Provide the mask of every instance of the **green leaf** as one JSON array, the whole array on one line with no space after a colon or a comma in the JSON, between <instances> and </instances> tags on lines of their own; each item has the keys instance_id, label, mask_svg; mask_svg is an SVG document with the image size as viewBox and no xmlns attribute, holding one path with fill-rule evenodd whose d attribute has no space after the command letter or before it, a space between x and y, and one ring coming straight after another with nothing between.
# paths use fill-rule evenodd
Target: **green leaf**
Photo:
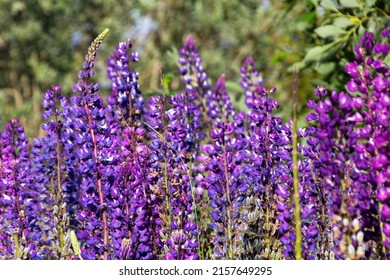
<instances>
[{"instance_id":1,"label":"green leaf","mask_svg":"<svg viewBox=\"0 0 390 280\"><path fill-rule=\"evenodd\" d=\"M325 9L328 10L338 11L337 10L337 9L333 1L331 0L323 0L322 2L321 0L320 6Z\"/></svg>"},{"instance_id":2,"label":"green leaf","mask_svg":"<svg viewBox=\"0 0 390 280\"><path fill-rule=\"evenodd\" d=\"M298 72L306 67L307 65L304 61L301 61L297 62L287 68L287 72L289 73L293 73L295 70L295 68Z\"/></svg>"},{"instance_id":3,"label":"green leaf","mask_svg":"<svg viewBox=\"0 0 390 280\"><path fill-rule=\"evenodd\" d=\"M343 29L344 29L350 26L355 25L355 23L350 19L352 18L346 17L337 17L333 22L334 25Z\"/></svg>"},{"instance_id":4,"label":"green leaf","mask_svg":"<svg viewBox=\"0 0 390 280\"><path fill-rule=\"evenodd\" d=\"M357 8L361 7L361 6L358 0L340 0L340 4L344 7L349 8Z\"/></svg>"},{"instance_id":5,"label":"green leaf","mask_svg":"<svg viewBox=\"0 0 390 280\"><path fill-rule=\"evenodd\" d=\"M11 13L12 15L16 15L17 13L21 12L26 9L26 5L23 2L19 1L14 1L12 4L11 9Z\"/></svg>"},{"instance_id":6,"label":"green leaf","mask_svg":"<svg viewBox=\"0 0 390 280\"><path fill-rule=\"evenodd\" d=\"M243 91L242 87L241 86L238 82L232 81L226 81L225 84L228 92L230 93L230 92L234 94L234 95L238 94L241 95Z\"/></svg>"},{"instance_id":7,"label":"green leaf","mask_svg":"<svg viewBox=\"0 0 390 280\"><path fill-rule=\"evenodd\" d=\"M379 29L379 26L377 20L373 18L370 18L367 23L367 31L374 33Z\"/></svg>"},{"instance_id":8,"label":"green leaf","mask_svg":"<svg viewBox=\"0 0 390 280\"><path fill-rule=\"evenodd\" d=\"M73 248L73 250L76 255L81 257L80 255L81 253L80 246L76 235L74 231L72 229L70 232L71 243Z\"/></svg>"},{"instance_id":9,"label":"green leaf","mask_svg":"<svg viewBox=\"0 0 390 280\"><path fill-rule=\"evenodd\" d=\"M162 82L163 89L166 95L171 96L170 88L172 83L172 81L174 78L174 74L171 72L164 74L161 79L161 84Z\"/></svg>"},{"instance_id":10,"label":"green leaf","mask_svg":"<svg viewBox=\"0 0 390 280\"><path fill-rule=\"evenodd\" d=\"M390 66L390 54L388 54L383 60L384 63L388 66Z\"/></svg>"},{"instance_id":11,"label":"green leaf","mask_svg":"<svg viewBox=\"0 0 390 280\"><path fill-rule=\"evenodd\" d=\"M341 28L337 26L333 25L324 25L326 26L321 26L319 27L314 30L320 37L324 38L333 37L337 37L346 32Z\"/></svg>"},{"instance_id":12,"label":"green leaf","mask_svg":"<svg viewBox=\"0 0 390 280\"><path fill-rule=\"evenodd\" d=\"M319 63L317 67L315 69L319 74L323 75L327 75L331 73L335 68L336 65L335 62L329 62L327 63Z\"/></svg>"},{"instance_id":13,"label":"green leaf","mask_svg":"<svg viewBox=\"0 0 390 280\"><path fill-rule=\"evenodd\" d=\"M363 34L366 30L364 26L362 25L360 25L358 29L358 33L357 31L359 37L363 35Z\"/></svg>"},{"instance_id":14,"label":"green leaf","mask_svg":"<svg viewBox=\"0 0 390 280\"><path fill-rule=\"evenodd\" d=\"M234 102L234 106L240 111L247 112L248 110L248 108L245 103L245 98L243 94L240 99L238 101Z\"/></svg>"},{"instance_id":15,"label":"green leaf","mask_svg":"<svg viewBox=\"0 0 390 280\"><path fill-rule=\"evenodd\" d=\"M318 7L318 4L319 0L311 0L312 4L316 7Z\"/></svg>"},{"instance_id":16,"label":"green leaf","mask_svg":"<svg viewBox=\"0 0 390 280\"><path fill-rule=\"evenodd\" d=\"M328 45L318 46L314 47L308 50L303 61L305 62L316 61L320 60L323 54L330 48L330 44L326 44Z\"/></svg>"},{"instance_id":17,"label":"green leaf","mask_svg":"<svg viewBox=\"0 0 390 280\"><path fill-rule=\"evenodd\" d=\"M273 64L276 64L286 59L287 56L288 58L288 53L287 53L283 51L277 51L276 53L271 60L272 65Z\"/></svg>"},{"instance_id":18,"label":"green leaf","mask_svg":"<svg viewBox=\"0 0 390 280\"><path fill-rule=\"evenodd\" d=\"M365 5L368 9L369 8L375 5L376 1L377 0L365 0Z\"/></svg>"}]
</instances>

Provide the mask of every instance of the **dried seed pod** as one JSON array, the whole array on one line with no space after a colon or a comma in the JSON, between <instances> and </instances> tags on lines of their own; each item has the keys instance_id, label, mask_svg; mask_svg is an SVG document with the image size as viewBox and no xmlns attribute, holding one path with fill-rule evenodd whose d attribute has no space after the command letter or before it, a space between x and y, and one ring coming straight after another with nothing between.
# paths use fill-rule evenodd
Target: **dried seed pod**
<instances>
[{"instance_id":1,"label":"dried seed pod","mask_svg":"<svg viewBox=\"0 0 390 280\"><path fill-rule=\"evenodd\" d=\"M22 253L22 255L26 258L28 255L29 251L30 251L28 247L24 247L26 248L23 248Z\"/></svg>"},{"instance_id":2,"label":"dried seed pod","mask_svg":"<svg viewBox=\"0 0 390 280\"><path fill-rule=\"evenodd\" d=\"M359 244L363 243L364 233L361 231L359 231L356 236L357 240Z\"/></svg>"},{"instance_id":3,"label":"dried seed pod","mask_svg":"<svg viewBox=\"0 0 390 280\"><path fill-rule=\"evenodd\" d=\"M70 244L71 240L69 233L68 235L67 233L64 240L66 244Z\"/></svg>"},{"instance_id":4,"label":"dried seed pod","mask_svg":"<svg viewBox=\"0 0 390 280\"><path fill-rule=\"evenodd\" d=\"M364 257L365 253L364 248L362 246L358 246L356 253L357 257L360 258Z\"/></svg>"},{"instance_id":5,"label":"dried seed pod","mask_svg":"<svg viewBox=\"0 0 390 280\"><path fill-rule=\"evenodd\" d=\"M360 224L358 220L358 219L355 218L352 222L353 232L357 232L360 228Z\"/></svg>"},{"instance_id":6,"label":"dried seed pod","mask_svg":"<svg viewBox=\"0 0 390 280\"><path fill-rule=\"evenodd\" d=\"M341 232L339 228L337 227L333 227L334 238L335 237L337 239L341 236Z\"/></svg>"},{"instance_id":7,"label":"dried seed pod","mask_svg":"<svg viewBox=\"0 0 390 280\"><path fill-rule=\"evenodd\" d=\"M275 260L276 258L276 254L273 250L270 254L270 259Z\"/></svg>"},{"instance_id":8,"label":"dried seed pod","mask_svg":"<svg viewBox=\"0 0 390 280\"><path fill-rule=\"evenodd\" d=\"M167 237L161 230L159 233L162 240L166 240L167 238Z\"/></svg>"},{"instance_id":9,"label":"dried seed pod","mask_svg":"<svg viewBox=\"0 0 390 280\"><path fill-rule=\"evenodd\" d=\"M340 249L341 253L347 253L347 247L344 241L343 240L340 244Z\"/></svg>"},{"instance_id":10,"label":"dried seed pod","mask_svg":"<svg viewBox=\"0 0 390 280\"><path fill-rule=\"evenodd\" d=\"M352 244L349 244L348 247L348 256L352 258L356 257L355 256L355 251L356 253L355 248Z\"/></svg>"},{"instance_id":11,"label":"dried seed pod","mask_svg":"<svg viewBox=\"0 0 390 280\"><path fill-rule=\"evenodd\" d=\"M342 221L343 224L346 228L349 224L349 220L346 218L345 217Z\"/></svg>"}]
</instances>

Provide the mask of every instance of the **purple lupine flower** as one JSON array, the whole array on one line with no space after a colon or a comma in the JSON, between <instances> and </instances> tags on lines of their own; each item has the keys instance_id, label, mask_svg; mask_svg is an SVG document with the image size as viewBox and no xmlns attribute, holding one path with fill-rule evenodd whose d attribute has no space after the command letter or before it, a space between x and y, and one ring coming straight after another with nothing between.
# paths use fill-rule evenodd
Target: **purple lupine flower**
<instances>
[{"instance_id":1,"label":"purple lupine flower","mask_svg":"<svg viewBox=\"0 0 390 280\"><path fill-rule=\"evenodd\" d=\"M390 67L387 65L381 69L374 71L371 78L373 90L371 106L373 123L375 124L372 132L373 140L370 144L368 151L371 155L371 163L373 170L376 173L373 179L377 185L377 197L382 205L381 214L382 232L385 237L383 244L387 259L390 259L390 184L390 147L389 143L390 135ZM382 32L383 39L381 44L379 41L382 51L378 51L378 47L374 48L374 53L382 54L375 60L380 63L387 54L389 47L388 42L390 27L390 20L386 28L387 32Z\"/></svg>"},{"instance_id":2,"label":"purple lupine flower","mask_svg":"<svg viewBox=\"0 0 390 280\"><path fill-rule=\"evenodd\" d=\"M178 61L180 66L179 72L182 77L182 81L185 86L185 92L188 103L191 107L188 111L192 113L191 121L197 131L197 138L202 139L206 136L202 130L207 124L208 119L212 119L210 112L211 108L208 108L208 103L212 94L211 87L208 76L202 64L202 61L198 53L193 36L188 36L185 41L183 47L179 52L180 57Z\"/></svg>"},{"instance_id":3,"label":"purple lupine flower","mask_svg":"<svg viewBox=\"0 0 390 280\"><path fill-rule=\"evenodd\" d=\"M355 47L356 61L348 63L345 68L351 78L347 85L348 90L354 94L332 92L330 96L319 95L320 99L315 105L309 104L317 112L312 114L308 120L315 120L317 125L313 127L313 142L318 142L316 150L312 150L311 156L314 164L318 159L320 164L319 172L321 176L317 177L322 183L325 190L325 194L330 200L330 208L328 215L333 217L334 254L336 258L348 258L352 259L371 258L383 258L386 245L386 239L381 242L380 226L377 217L379 213L379 206L375 198L375 193L382 193L381 183L384 177L379 170L386 170L389 152L387 145L381 146L388 130L388 104L385 99L389 96L388 89L385 85L389 75L389 67L384 65L378 56L373 60L371 51L374 47L373 34L365 33L361 40L361 44ZM385 204L382 208L382 228L385 229L386 219L386 209ZM373 51L380 55L382 52L377 49ZM376 246L380 250L372 250Z\"/></svg>"},{"instance_id":4,"label":"purple lupine flower","mask_svg":"<svg viewBox=\"0 0 390 280\"><path fill-rule=\"evenodd\" d=\"M6 238L1 240L1 247L7 249L1 253L3 258L37 258L35 254L29 253L28 249L39 237L39 231L37 231L39 208L33 186L33 178L31 172L31 163L28 151L28 140L23 128L17 119L9 120L1 134L0 140L2 149L1 154L1 169L0 192L0 202L2 219L1 230L0 234Z\"/></svg>"},{"instance_id":5,"label":"purple lupine flower","mask_svg":"<svg viewBox=\"0 0 390 280\"><path fill-rule=\"evenodd\" d=\"M197 140L194 125L190 122L191 110L185 94L180 93L171 97L169 101L173 108L164 113L164 98L160 96L153 97L149 100L145 117L149 131L148 135L150 139L148 165L149 173L147 179L153 193L153 202L160 205L153 214L155 222L155 231L161 238L156 240L156 246L161 247L165 243L166 249L158 249L164 255L164 259L199 259L197 252L198 244L198 233L196 213L194 208L196 199L194 190L197 183L190 174L192 163L196 154ZM184 238L178 238L179 234Z\"/></svg>"},{"instance_id":6,"label":"purple lupine flower","mask_svg":"<svg viewBox=\"0 0 390 280\"><path fill-rule=\"evenodd\" d=\"M169 249L169 254L176 256L177 259L198 259L197 249L199 244L198 239L198 231L196 221L196 216L194 196L194 183L191 177L192 161L195 153L196 156L196 143L194 126L188 122L188 106L186 106L186 99L184 94L180 93L171 97L169 101L173 108L165 112L168 122L166 134L167 152L168 174L164 174L169 177L167 189L170 208L170 230L168 234L167 242ZM178 229L185 234L176 240L175 235ZM178 246L177 242L181 243Z\"/></svg>"},{"instance_id":7,"label":"purple lupine flower","mask_svg":"<svg viewBox=\"0 0 390 280\"><path fill-rule=\"evenodd\" d=\"M69 123L69 106L67 101L61 94L61 87L52 85L52 90L48 90L43 96L43 100L42 104L45 109L42 117L47 121L42 125L42 129L47 133L44 137L34 139L32 151L34 165L33 169L36 191L39 195L41 215L41 232L48 236L45 240L46 245L50 244L55 245L50 252L47 249L45 254L47 258L62 258L67 257L65 251L65 236L67 233L67 227L69 223L75 226L78 193L77 190L79 181L76 173L77 165L71 139L74 133L67 133L67 125L64 124L64 120Z\"/></svg>"},{"instance_id":8,"label":"purple lupine flower","mask_svg":"<svg viewBox=\"0 0 390 280\"><path fill-rule=\"evenodd\" d=\"M126 161L123 167L122 176L123 184L122 191L124 195L121 203L123 207L117 207L118 219L113 219L111 223L115 223L111 227L119 229L123 228L127 231L125 236L128 241L126 245L126 251L123 250L124 245L122 240L122 246L119 257L125 259L155 259L158 248L160 244L159 226L158 221L154 218L158 213L156 202L157 197L149 186L148 175L148 166L149 150L147 146L140 141L146 132L141 128L136 128L132 127L124 130L123 152L126 153ZM122 217L126 217L125 221L121 222Z\"/></svg>"},{"instance_id":9,"label":"purple lupine flower","mask_svg":"<svg viewBox=\"0 0 390 280\"><path fill-rule=\"evenodd\" d=\"M215 85L212 95L210 95L207 106L209 110L209 114L211 118L215 123L220 121L227 122L235 116L235 111L233 106L230 100L230 98L227 92L225 84L225 75L221 75L218 79Z\"/></svg>"},{"instance_id":10,"label":"purple lupine flower","mask_svg":"<svg viewBox=\"0 0 390 280\"><path fill-rule=\"evenodd\" d=\"M356 141L356 136L353 132L355 121L343 121L339 109L344 110L346 119L354 114L352 110L352 100L348 93L341 92L340 95L333 91L330 99L326 94L326 91L315 90L315 94L321 98L314 108L316 112L309 120L315 120L319 125L311 127L308 142L310 148L305 150L304 154L310 157L311 161L308 164L313 166L313 171L303 170L304 177L310 178L310 172L318 172L315 179L319 181L324 189L315 190L316 185L312 184L318 198L322 198L322 202L326 205L327 203L326 199L329 199L329 205L324 208L324 204L322 207L330 217L334 216L333 227L333 232L335 247L333 250L336 258L343 258L347 252L344 243L345 238L349 233L350 223L360 214L352 207L354 198L353 196L357 195L356 191L350 191L348 196L346 195L345 178L348 178L351 171L355 171L352 164L348 163L349 153L348 145L355 145ZM336 143L334 139L337 135L337 130L340 130L339 134L343 135L346 139L341 142ZM354 188L361 188L360 183L347 182L349 188L353 188L352 184L355 184ZM344 218L345 210L352 216L348 219ZM306 199L303 210L310 205ZM323 233L327 232L324 224L321 224ZM321 241L326 245L326 240ZM317 252L318 255L324 252ZM345 221L340 224L339 221ZM344 171L348 173L343 174Z\"/></svg>"},{"instance_id":11,"label":"purple lupine flower","mask_svg":"<svg viewBox=\"0 0 390 280\"><path fill-rule=\"evenodd\" d=\"M163 245L166 240L166 235L171 229L170 221L171 221L169 189L168 184L168 155L171 151L168 144L165 140L166 134L166 124L164 108L165 98L159 95L149 98L147 105L147 109L145 113L145 120L148 128L148 137L150 138L149 147L148 170L147 181L153 194L152 196L155 205L153 212L153 221L155 224L155 232L158 237L155 241L157 249L155 252L156 255L164 255L164 250Z\"/></svg>"},{"instance_id":12,"label":"purple lupine flower","mask_svg":"<svg viewBox=\"0 0 390 280\"><path fill-rule=\"evenodd\" d=\"M231 146L236 139L230 135L234 132L234 126L230 123L226 124L221 122L216 124L214 128L210 133L210 137L214 142L211 144L206 144L202 146L202 155L199 159L202 163L199 168L204 167L208 174L204 179L206 188L210 199L210 205L212 209L211 216L212 223L209 225L215 232L215 236L213 240L214 254L217 259L236 258L238 253L236 247L238 236L238 225L236 225L234 219L237 215L240 205L237 200L238 194L237 184L232 183L234 180L232 175L236 167L233 156L236 150Z\"/></svg>"},{"instance_id":13,"label":"purple lupine flower","mask_svg":"<svg viewBox=\"0 0 390 280\"><path fill-rule=\"evenodd\" d=\"M79 163L77 153L78 144L76 140L76 128L72 113L71 107L66 98L61 98L60 101L62 109L60 113L63 123L61 133L61 140L63 144L62 149L62 157L65 175L63 179L62 185L65 195L64 201L65 200L67 211L69 215L69 224L73 227L78 227L78 221L77 214L81 207L78 201L81 192L79 187L81 183L81 177L82 175L79 171Z\"/></svg>"},{"instance_id":14,"label":"purple lupine flower","mask_svg":"<svg viewBox=\"0 0 390 280\"><path fill-rule=\"evenodd\" d=\"M107 76L112 82L111 88L112 88L111 94L107 99L107 115L106 120L109 138L107 137L108 144L105 150L106 155L102 162L105 166L106 188L110 190L108 197L108 203L110 215L113 219L109 225L112 235L112 241L115 253L117 258L135 258L135 256L128 255L121 253L121 248L124 238L129 238L130 216L127 207L130 205L131 189L128 182L129 178L134 176L131 169L123 166L136 152L133 146L124 149L124 141L129 137L123 132L129 127L136 127L141 125L144 108L144 100L141 94L138 83L138 73L130 69L129 65L130 61L134 62L138 61L138 53L129 53L129 50L132 46L130 40L126 42L119 43L113 53L107 60ZM144 253L142 258L146 257Z\"/></svg>"},{"instance_id":15,"label":"purple lupine flower","mask_svg":"<svg viewBox=\"0 0 390 280\"><path fill-rule=\"evenodd\" d=\"M181 229L177 229L172 231L172 235L168 238L167 243L169 250L163 257L164 260L175 260L179 259L192 260L198 260L198 255L194 252L194 248L198 246L197 242L193 239L189 239L187 234L186 234L185 230ZM196 226L191 225L189 228L188 225L186 230L190 230L195 228Z\"/></svg>"},{"instance_id":16,"label":"purple lupine flower","mask_svg":"<svg viewBox=\"0 0 390 280\"><path fill-rule=\"evenodd\" d=\"M301 207L302 228L303 242L302 250L304 259L333 259L334 255L332 251L333 247L333 236L331 230L331 217L333 213L330 208L331 202L325 188L321 187L324 179L321 174L321 169L323 166L319 158L319 149L320 141L316 136L316 128L312 126L305 130L299 130L299 137L307 137L306 141L307 145L299 145L299 149L303 156L303 158L299 163L300 180L299 184L299 188ZM317 95L326 96L327 92L323 87L316 88ZM307 105L310 109L315 109L315 104L312 99Z\"/></svg>"},{"instance_id":17,"label":"purple lupine flower","mask_svg":"<svg viewBox=\"0 0 390 280\"><path fill-rule=\"evenodd\" d=\"M179 72L182 76L182 80L185 85L185 91L190 92L195 91L202 103L202 98L206 98L212 95L210 82L208 77L202 64L202 61L198 53L194 38L194 37L190 35L186 39L184 43L183 47L179 52L180 57L179 62L180 67Z\"/></svg>"},{"instance_id":18,"label":"purple lupine flower","mask_svg":"<svg viewBox=\"0 0 390 280\"><path fill-rule=\"evenodd\" d=\"M253 102L256 97L254 96L255 90L258 86L259 87L263 85L263 80L259 72L255 69L255 65L252 57L248 56L245 60L241 69L240 68L241 78L240 84L243 89L244 89L245 103L248 107L249 108L251 108Z\"/></svg>"},{"instance_id":19,"label":"purple lupine flower","mask_svg":"<svg viewBox=\"0 0 390 280\"><path fill-rule=\"evenodd\" d=\"M247 142L248 158L251 168L251 173L255 175L259 180L253 184L254 193L253 196L255 201L259 201L263 208L261 210L269 215L272 211L280 224L279 231L281 235L279 240L284 246L283 254L287 258L293 257L293 244L295 240L295 234L294 230L291 226L292 215L291 211L289 194L292 187L292 178L291 173L292 163L291 154L292 148L291 123L283 124L280 118L274 116L272 112L279 107L278 103L269 97L269 94L274 92L275 88L268 90L263 87L263 81L259 73L257 72L252 58L248 57L244 62L241 71L241 85L245 92L245 102L250 110L247 116L247 130L248 138ZM272 230L271 223L275 223L276 220L271 221L267 216L266 225L267 234L271 235ZM275 247L274 255L279 250Z\"/></svg>"},{"instance_id":20,"label":"purple lupine flower","mask_svg":"<svg viewBox=\"0 0 390 280\"><path fill-rule=\"evenodd\" d=\"M64 178L64 165L61 164L61 159L65 156L61 150L63 146L61 137L62 123L59 119L61 113L58 104L63 97L60 95L61 87L52 85L52 90L46 91L43 96L43 100L42 105L45 109L42 117L47 120L42 126L43 130L47 133L42 139L36 138L34 141L32 150L34 166L34 172L36 180L36 187L40 197L42 216L43 220L42 230L48 237L46 240L47 244L56 244L56 248L51 251L47 257L53 258L55 256L60 258L62 249L60 243L63 243L63 236L59 236L61 230L62 234L66 231L62 221L63 211L59 212L59 210L64 210L61 206L63 202L64 198L63 190L61 182Z\"/></svg>"},{"instance_id":21,"label":"purple lupine flower","mask_svg":"<svg viewBox=\"0 0 390 280\"><path fill-rule=\"evenodd\" d=\"M105 153L105 149L111 148L110 135L106 118L106 111L103 104L103 100L97 92L99 88L98 84L89 83L89 78L93 76L93 71L94 61L101 43L108 31L109 30L105 30L95 39L89 48L83 64L83 69L78 74L80 79L73 87L73 91L78 94L71 98L73 105L70 109L71 110L75 131L75 143L78 147L77 152L77 156L79 163L79 172L81 176L81 196L78 201L83 209L77 215L78 219L81 224L81 229L77 232L77 236L83 244L82 255L83 259L93 259L98 256L104 255L104 259L108 259L109 247L107 205L106 198L110 190L110 184L112 181L110 169L105 167L110 164L110 155Z\"/></svg>"},{"instance_id":22,"label":"purple lupine flower","mask_svg":"<svg viewBox=\"0 0 390 280\"><path fill-rule=\"evenodd\" d=\"M128 53L132 45L129 39L127 42L122 42L117 45L115 50L111 56L107 60L107 76L112 82L112 91L107 100L109 105L116 107L113 113L116 120L125 122L131 126L136 124L140 125L140 116L143 115L144 109L144 98L142 97L138 82L138 73L130 69L129 62L138 62L138 53L134 52L132 53Z\"/></svg>"}]
</instances>

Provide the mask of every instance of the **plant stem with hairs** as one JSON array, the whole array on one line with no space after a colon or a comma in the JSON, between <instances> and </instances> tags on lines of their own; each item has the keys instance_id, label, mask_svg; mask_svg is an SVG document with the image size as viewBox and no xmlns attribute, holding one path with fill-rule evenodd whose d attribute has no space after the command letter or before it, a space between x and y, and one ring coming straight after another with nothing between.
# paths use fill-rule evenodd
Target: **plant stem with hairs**
<instances>
[{"instance_id":1,"label":"plant stem with hairs","mask_svg":"<svg viewBox=\"0 0 390 280\"><path fill-rule=\"evenodd\" d=\"M301 245L302 241L301 222L301 218L300 214L301 212L299 198L299 183L298 160L298 147L297 149L298 141L297 114L298 98L297 72L296 68L294 72L293 91L293 168L294 190L294 195L293 193L295 208L295 230L296 234L295 247L295 257L298 261L302 259L302 247Z\"/></svg>"}]
</instances>

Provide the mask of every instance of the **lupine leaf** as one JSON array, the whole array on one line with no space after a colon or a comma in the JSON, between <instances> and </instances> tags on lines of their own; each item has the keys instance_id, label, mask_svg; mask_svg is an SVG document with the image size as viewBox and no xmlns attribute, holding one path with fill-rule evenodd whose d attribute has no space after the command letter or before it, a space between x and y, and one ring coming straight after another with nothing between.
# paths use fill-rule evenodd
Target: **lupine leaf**
<instances>
[{"instance_id":1,"label":"lupine leaf","mask_svg":"<svg viewBox=\"0 0 390 280\"><path fill-rule=\"evenodd\" d=\"M349 8L358 8L362 6L360 5L358 0L340 0L340 4L344 7Z\"/></svg>"},{"instance_id":2,"label":"lupine leaf","mask_svg":"<svg viewBox=\"0 0 390 280\"><path fill-rule=\"evenodd\" d=\"M366 7L370 8L371 7L375 5L376 1L377 0L366 0L365 3Z\"/></svg>"},{"instance_id":3,"label":"lupine leaf","mask_svg":"<svg viewBox=\"0 0 390 280\"><path fill-rule=\"evenodd\" d=\"M334 70L336 66L335 62L329 62L327 63L322 63L318 65L315 69L317 72L323 75L325 75L329 74Z\"/></svg>"},{"instance_id":4,"label":"lupine leaf","mask_svg":"<svg viewBox=\"0 0 390 280\"><path fill-rule=\"evenodd\" d=\"M319 0L311 0L312 4L316 7L318 7L318 4Z\"/></svg>"},{"instance_id":5,"label":"lupine leaf","mask_svg":"<svg viewBox=\"0 0 390 280\"><path fill-rule=\"evenodd\" d=\"M333 37L337 37L345 32L343 29L335 25L324 25L326 26L321 26L319 27L314 30L320 37L324 38Z\"/></svg>"},{"instance_id":6,"label":"lupine leaf","mask_svg":"<svg viewBox=\"0 0 390 280\"><path fill-rule=\"evenodd\" d=\"M161 81L163 88L164 91L167 96L170 96L174 93L171 93L170 89L172 82L172 81L174 78L174 74L170 72L165 74L161 77Z\"/></svg>"},{"instance_id":7,"label":"lupine leaf","mask_svg":"<svg viewBox=\"0 0 390 280\"><path fill-rule=\"evenodd\" d=\"M390 65L390 54L388 54L384 59L383 61L386 65Z\"/></svg>"},{"instance_id":8,"label":"lupine leaf","mask_svg":"<svg viewBox=\"0 0 390 280\"><path fill-rule=\"evenodd\" d=\"M328 10L330 10L337 11L336 7L333 1L331 0L323 0L322 2L321 0L320 6L325 9Z\"/></svg>"},{"instance_id":9,"label":"lupine leaf","mask_svg":"<svg viewBox=\"0 0 390 280\"><path fill-rule=\"evenodd\" d=\"M325 45L323 46L317 46L312 48L308 50L304 59L305 62L316 61L316 60L320 60L321 56L328 50L329 46L330 45Z\"/></svg>"},{"instance_id":10,"label":"lupine leaf","mask_svg":"<svg viewBox=\"0 0 390 280\"><path fill-rule=\"evenodd\" d=\"M344 29L355 24L352 20L352 18L344 17L337 17L334 21L333 23L334 25L343 29Z\"/></svg>"}]
</instances>

